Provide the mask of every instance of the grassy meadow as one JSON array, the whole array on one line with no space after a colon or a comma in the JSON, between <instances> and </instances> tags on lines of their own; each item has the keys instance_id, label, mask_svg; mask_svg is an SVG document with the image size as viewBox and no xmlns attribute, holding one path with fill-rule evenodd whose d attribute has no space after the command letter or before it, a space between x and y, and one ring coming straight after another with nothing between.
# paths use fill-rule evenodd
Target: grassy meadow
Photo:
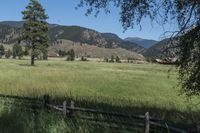
<instances>
[{"instance_id":1,"label":"grassy meadow","mask_svg":"<svg viewBox=\"0 0 200 133\"><path fill-rule=\"evenodd\" d=\"M72 98L78 101L85 101L101 109L116 111L114 110L125 111L131 113L143 114L147 111L149 111L151 115L162 118L181 127L185 125L191 125L195 123L195 120L199 118L199 114L200 108L196 104L200 101L194 98L189 103L183 95L180 95L177 78L177 73L173 67L164 65L152 64L139 64L117 63L106 63L95 61L82 62L80 61L68 62L63 59L53 59L53 58L46 61L37 61L36 66L32 67L29 60L0 59L0 93L4 94L35 97L41 97L46 94L50 95L52 98L57 99Z\"/></svg>"},{"instance_id":2,"label":"grassy meadow","mask_svg":"<svg viewBox=\"0 0 200 133\"><path fill-rule=\"evenodd\" d=\"M57 60L41 61L36 62L36 66L34 67L29 66L29 60L0 60L0 93L7 94L29 96L33 97L42 96L45 94L48 94L54 97L63 97L67 96L79 98L96 99L96 97L100 101L110 102L114 104L124 104L122 99L127 100L135 104L139 103L143 103L152 105L157 106L163 108L169 108L174 107L181 110L185 109L184 103L181 97L178 96L177 82L176 77L176 73L173 71L168 74L169 67L160 65L150 64L121 64L90 62L69 62ZM118 103L114 101L119 100Z\"/></svg>"}]
</instances>

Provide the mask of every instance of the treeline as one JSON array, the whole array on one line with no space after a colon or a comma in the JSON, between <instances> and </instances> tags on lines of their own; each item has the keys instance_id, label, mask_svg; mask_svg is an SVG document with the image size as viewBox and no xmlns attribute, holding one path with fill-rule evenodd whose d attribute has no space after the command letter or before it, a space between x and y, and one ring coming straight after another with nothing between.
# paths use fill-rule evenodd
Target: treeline
<instances>
[{"instance_id":1,"label":"treeline","mask_svg":"<svg viewBox=\"0 0 200 133\"><path fill-rule=\"evenodd\" d=\"M112 63L122 63L122 62L119 56L110 55L112 56L109 58L105 57L103 61L105 62ZM128 57L125 61L125 59L123 59L123 62L132 63L136 63L137 59L135 58Z\"/></svg>"},{"instance_id":2,"label":"treeline","mask_svg":"<svg viewBox=\"0 0 200 133\"><path fill-rule=\"evenodd\" d=\"M76 56L75 57L75 53L73 49L72 49L68 51L62 50L58 50L58 53L59 57L66 57L66 61L74 61ZM81 61L88 61L87 57L83 56L81 56Z\"/></svg>"},{"instance_id":3,"label":"treeline","mask_svg":"<svg viewBox=\"0 0 200 133\"><path fill-rule=\"evenodd\" d=\"M116 62L117 63L121 63L120 57L118 56L114 57L113 54L109 60L106 56L104 59L105 62L109 62L112 63Z\"/></svg>"},{"instance_id":4,"label":"treeline","mask_svg":"<svg viewBox=\"0 0 200 133\"><path fill-rule=\"evenodd\" d=\"M67 57L66 60L69 61L74 61L75 59L75 53L73 49L72 49L68 51L62 50L58 50L58 52L57 52L60 58L61 57Z\"/></svg>"},{"instance_id":5,"label":"treeline","mask_svg":"<svg viewBox=\"0 0 200 133\"><path fill-rule=\"evenodd\" d=\"M4 55L6 57L4 58L8 58L12 57L14 59L18 58L19 59L20 59L24 56L28 56L29 54L29 50L26 46L23 50L23 47L20 45L18 44L14 44L16 45L13 45L12 49L8 49L7 51L3 45L0 45L0 57L1 59Z\"/></svg>"}]
</instances>

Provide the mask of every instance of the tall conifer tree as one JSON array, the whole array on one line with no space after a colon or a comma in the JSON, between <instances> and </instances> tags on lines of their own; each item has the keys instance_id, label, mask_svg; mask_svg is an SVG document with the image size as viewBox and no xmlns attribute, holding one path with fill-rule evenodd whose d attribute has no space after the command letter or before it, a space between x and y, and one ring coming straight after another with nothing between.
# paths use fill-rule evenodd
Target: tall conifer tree
<instances>
[{"instance_id":1,"label":"tall conifer tree","mask_svg":"<svg viewBox=\"0 0 200 133\"><path fill-rule=\"evenodd\" d=\"M0 58L2 58L2 57L5 53L5 49L3 45L0 45Z\"/></svg>"},{"instance_id":2,"label":"tall conifer tree","mask_svg":"<svg viewBox=\"0 0 200 133\"><path fill-rule=\"evenodd\" d=\"M42 52L45 58L47 57L48 38L47 34L48 30L48 23L45 21L49 18L48 17L45 13L45 10L40 3L36 0L30 0L30 2L26 8L26 10L22 12L23 16L23 19L25 22L22 28L22 32L20 40L25 42L27 45L31 50L31 65L34 65L35 56L35 52L39 50Z\"/></svg>"}]
</instances>

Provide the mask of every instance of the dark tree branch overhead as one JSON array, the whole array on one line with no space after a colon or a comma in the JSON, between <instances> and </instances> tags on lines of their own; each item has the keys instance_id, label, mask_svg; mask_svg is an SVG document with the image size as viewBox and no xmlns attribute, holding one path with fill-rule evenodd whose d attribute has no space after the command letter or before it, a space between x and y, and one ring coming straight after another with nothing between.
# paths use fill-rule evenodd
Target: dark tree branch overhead
<instances>
[{"instance_id":1,"label":"dark tree branch overhead","mask_svg":"<svg viewBox=\"0 0 200 133\"><path fill-rule=\"evenodd\" d=\"M80 0L78 7L87 7L86 15L93 14L98 15L99 12L103 10L107 13L110 13L110 8L115 7L120 9L120 16L119 20L120 20L124 29L132 28L136 25L140 25L143 19L148 17L150 20L162 25L167 23L171 23L176 22L178 25L179 30L171 33L170 41L169 41L167 49L172 48L176 48L176 54L180 62L178 66L179 70L179 77L183 92L189 95L200 95L200 35L200 0Z\"/></svg>"},{"instance_id":2,"label":"dark tree branch overhead","mask_svg":"<svg viewBox=\"0 0 200 133\"><path fill-rule=\"evenodd\" d=\"M122 23L123 28L126 30L128 28L133 28L134 25L138 25L144 18L148 17L153 21L157 21L158 19L162 20L162 24L173 20L176 19L178 23L180 28L188 27L196 22L197 22L196 19L191 22L192 18L199 18L198 12L199 8L199 4L200 2L197 0L80 0L80 4L77 6L80 7L86 6L87 8L86 14L88 15L94 13L95 17L101 10L103 10L107 13L111 12L110 11L110 8L115 7L120 8L120 18L119 18Z\"/></svg>"}]
</instances>

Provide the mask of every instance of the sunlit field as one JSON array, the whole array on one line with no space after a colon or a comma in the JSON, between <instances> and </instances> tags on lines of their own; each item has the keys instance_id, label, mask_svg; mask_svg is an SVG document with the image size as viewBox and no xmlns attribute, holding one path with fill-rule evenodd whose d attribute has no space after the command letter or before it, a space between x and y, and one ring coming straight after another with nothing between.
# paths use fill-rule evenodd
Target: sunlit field
<instances>
[{"instance_id":1,"label":"sunlit field","mask_svg":"<svg viewBox=\"0 0 200 133\"><path fill-rule=\"evenodd\" d=\"M175 69L169 66L150 64L128 64L124 63L118 64L114 63L90 62L80 62L82 61L69 62L62 60L51 59L48 61L37 61L35 67L29 66L30 60L6 60L2 59L0 62L0 92L3 94L7 94L23 96L38 97L47 94L54 97L66 97L66 96L83 99L97 99L102 102L108 102L114 104L124 104L123 102L129 101L131 106L146 104L149 106L156 106L162 108L174 108L182 110L186 109L185 99L179 95L178 87Z\"/></svg>"},{"instance_id":2,"label":"sunlit field","mask_svg":"<svg viewBox=\"0 0 200 133\"><path fill-rule=\"evenodd\" d=\"M36 66L30 66L30 60L1 59L0 62L0 93L3 94L34 97L41 97L46 94L50 95L53 99L62 98L72 98L78 101L82 101L92 102L100 105L105 104L112 107L108 108L112 111L114 111L115 107L121 107L121 112L129 108L129 113L130 112L144 113L149 110L152 115L161 117L172 122L182 124L183 120L192 119L188 122L192 124L193 117L195 118L195 112L199 111L199 107L193 106L199 101L193 99L192 102L188 102L184 96L180 94L178 85L177 74L175 68L171 66L152 64L139 64L117 63L110 63L98 62L98 59L85 62L78 61L70 62L65 61L65 59L50 59L47 61L36 61Z\"/></svg>"}]
</instances>

